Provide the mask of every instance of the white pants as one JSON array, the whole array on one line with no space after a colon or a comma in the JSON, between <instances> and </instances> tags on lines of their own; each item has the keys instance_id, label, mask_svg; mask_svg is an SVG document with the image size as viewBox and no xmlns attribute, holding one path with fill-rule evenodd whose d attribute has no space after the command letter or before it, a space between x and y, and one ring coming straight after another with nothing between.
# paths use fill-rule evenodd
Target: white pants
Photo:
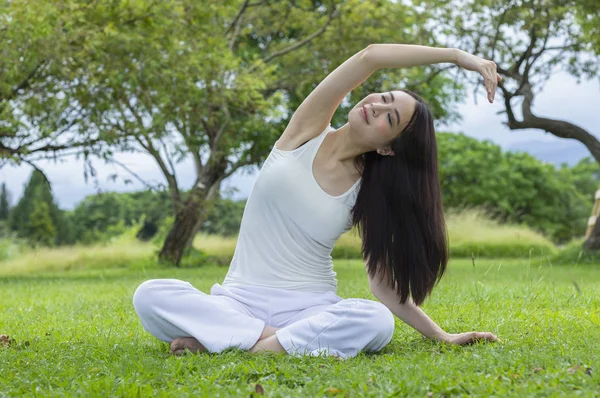
<instances>
[{"instance_id":1,"label":"white pants","mask_svg":"<svg viewBox=\"0 0 600 398\"><path fill-rule=\"evenodd\" d=\"M175 279L154 279L142 283L134 293L133 304L144 328L159 340L169 342L179 337L194 337L210 352L220 352L228 348L248 350L257 342L266 325L281 329L276 332L277 339L290 355L333 355L344 358L356 356L360 351L373 352L381 350L390 342L394 329L394 317L387 307L378 302L362 299L343 299L332 292L314 293L253 286L225 287L215 283L208 295L193 287L190 283Z\"/></svg>"}]
</instances>

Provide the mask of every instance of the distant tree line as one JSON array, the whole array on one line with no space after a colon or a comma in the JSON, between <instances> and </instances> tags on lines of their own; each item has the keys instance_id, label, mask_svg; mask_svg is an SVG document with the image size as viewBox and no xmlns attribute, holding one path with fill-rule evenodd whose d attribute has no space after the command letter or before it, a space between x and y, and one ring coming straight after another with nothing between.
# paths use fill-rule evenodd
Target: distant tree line
<instances>
[{"instance_id":1,"label":"distant tree line","mask_svg":"<svg viewBox=\"0 0 600 398\"><path fill-rule=\"evenodd\" d=\"M565 164L559 167L541 161L526 153L503 152L499 146L488 141L479 141L461 134L438 133L438 145L441 182L445 208L484 207L490 215L504 222L524 224L544 234L557 243L563 243L584 233L595 191L600 183L600 168L594 160L587 157L571 168ZM59 210L47 181L39 171L33 171L22 196L14 207L10 209L10 193L4 183L0 192L0 234L13 234L34 244L51 246L80 243L87 244L107 241L132 227L137 228L137 237L142 240L163 239L173 220L171 210L172 206L170 193L163 191L142 191L130 193L107 192L86 197L72 211ZM220 197L209 211L200 232L225 236L237 236L246 200L236 201Z\"/></svg>"}]
</instances>

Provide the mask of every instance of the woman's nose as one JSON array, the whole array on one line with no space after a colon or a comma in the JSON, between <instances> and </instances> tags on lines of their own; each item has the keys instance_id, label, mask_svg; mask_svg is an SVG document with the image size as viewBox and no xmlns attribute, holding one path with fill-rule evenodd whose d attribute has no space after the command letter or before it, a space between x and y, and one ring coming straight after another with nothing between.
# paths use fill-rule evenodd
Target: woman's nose
<instances>
[{"instance_id":1,"label":"woman's nose","mask_svg":"<svg viewBox=\"0 0 600 398\"><path fill-rule=\"evenodd\" d=\"M372 110L374 114L378 114L376 113L387 110L390 107L386 104L377 103L373 103L372 106Z\"/></svg>"}]
</instances>

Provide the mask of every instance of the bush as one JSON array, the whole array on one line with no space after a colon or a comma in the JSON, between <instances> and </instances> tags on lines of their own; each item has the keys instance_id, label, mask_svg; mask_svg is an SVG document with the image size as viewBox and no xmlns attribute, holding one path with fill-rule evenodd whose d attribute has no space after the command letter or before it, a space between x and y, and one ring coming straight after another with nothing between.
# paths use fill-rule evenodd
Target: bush
<instances>
[{"instance_id":1,"label":"bush","mask_svg":"<svg viewBox=\"0 0 600 398\"><path fill-rule=\"evenodd\" d=\"M13 235L6 235L0 238L0 262L7 261L18 256L25 251L26 247L26 242L17 238Z\"/></svg>"},{"instance_id":2,"label":"bush","mask_svg":"<svg viewBox=\"0 0 600 398\"><path fill-rule=\"evenodd\" d=\"M174 216L167 216L158 223L158 229L156 233L151 240L152 243L157 246L161 246L164 242L173 224L174 220Z\"/></svg>"},{"instance_id":3,"label":"bush","mask_svg":"<svg viewBox=\"0 0 600 398\"><path fill-rule=\"evenodd\" d=\"M437 133L440 177L443 198L446 208L477 207L485 206L488 210L488 214L496 215L504 222L527 225L531 228L542 233L557 243L565 243L584 232L593 203L593 193L599 183L600 167L597 162L585 158L571 169L565 165L558 167L541 161L526 153L503 152L500 146L489 141L480 141L462 134Z\"/></svg>"},{"instance_id":4,"label":"bush","mask_svg":"<svg viewBox=\"0 0 600 398\"><path fill-rule=\"evenodd\" d=\"M570 242L553 256L550 258L551 264L562 265L587 264L600 264L600 251L597 252L584 250L583 248L584 238L575 239Z\"/></svg>"}]
</instances>

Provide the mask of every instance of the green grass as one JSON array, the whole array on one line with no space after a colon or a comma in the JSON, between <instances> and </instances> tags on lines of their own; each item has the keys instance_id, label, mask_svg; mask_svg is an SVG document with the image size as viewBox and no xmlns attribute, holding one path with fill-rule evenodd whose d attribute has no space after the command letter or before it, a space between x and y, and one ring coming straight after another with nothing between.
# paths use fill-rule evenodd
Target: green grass
<instances>
[{"instance_id":1,"label":"green grass","mask_svg":"<svg viewBox=\"0 0 600 398\"><path fill-rule=\"evenodd\" d=\"M422 308L448 332L491 331L502 339L502 343L479 343L471 346L457 347L427 340L398 319L393 340L381 353L340 361L330 358L296 358L272 354L254 355L233 350L220 354L205 354L173 357L168 354L168 347L145 332L137 318L131 303L133 292L142 281L153 278L177 278L189 281L204 292L214 283L222 281L227 268L212 266L190 269L138 268L90 269L0 276L0 334L7 334L17 342L0 350L0 396L249 396L259 383L267 396L422 396L597 396L600 387L598 350L600 338L600 265L557 266L541 260L476 260L474 267L470 260L452 260L447 274ZM361 261L338 260L339 296L371 298Z\"/></svg>"}]
</instances>

